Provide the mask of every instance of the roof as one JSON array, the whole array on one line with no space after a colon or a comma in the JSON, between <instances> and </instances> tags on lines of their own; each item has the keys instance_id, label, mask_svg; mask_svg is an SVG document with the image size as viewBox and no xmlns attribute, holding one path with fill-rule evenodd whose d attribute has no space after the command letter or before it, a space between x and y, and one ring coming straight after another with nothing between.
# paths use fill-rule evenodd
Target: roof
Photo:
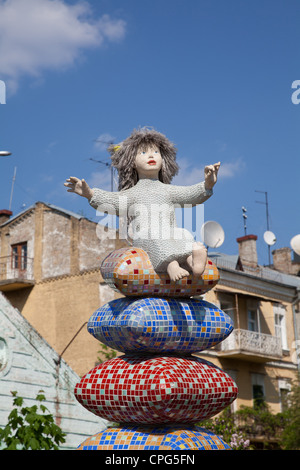
<instances>
[{"instance_id":1,"label":"roof","mask_svg":"<svg viewBox=\"0 0 300 470\"><path fill-rule=\"evenodd\" d=\"M85 219L90 220L85 217L72 211L67 210L52 204L43 202L41 201L37 201L37 202L30 206L25 209L8 220L1 224L1 227L6 225L10 223L30 211L35 209L36 205L40 203L48 207L53 210L60 212L64 214L75 218L79 220L81 219Z\"/></svg>"},{"instance_id":2,"label":"roof","mask_svg":"<svg viewBox=\"0 0 300 470\"><path fill-rule=\"evenodd\" d=\"M250 268L243 265L243 271L247 274L268 280L273 281L293 287L300 289L300 277L280 272L274 269L264 266L259 266L256 268ZM217 267L232 270L239 270L237 266L239 262L239 255L228 255L223 253L213 252L208 254L209 258L210 258L216 263Z\"/></svg>"}]
</instances>

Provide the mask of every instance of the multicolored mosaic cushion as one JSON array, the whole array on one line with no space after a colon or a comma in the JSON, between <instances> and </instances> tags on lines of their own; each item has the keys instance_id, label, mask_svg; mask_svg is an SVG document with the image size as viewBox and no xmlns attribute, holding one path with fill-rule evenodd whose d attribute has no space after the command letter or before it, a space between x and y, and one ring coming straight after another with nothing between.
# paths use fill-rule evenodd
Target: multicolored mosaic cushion
<instances>
[{"instance_id":1,"label":"multicolored mosaic cushion","mask_svg":"<svg viewBox=\"0 0 300 470\"><path fill-rule=\"evenodd\" d=\"M88 331L97 339L111 348L124 352L144 351L156 353L161 352L173 352L190 353L205 350L217 344L226 338L233 329L233 323L229 316L212 304L203 300L188 299L148 298L131 299L127 297L114 300L99 308L90 318L88 324Z\"/></svg>"},{"instance_id":2,"label":"multicolored mosaic cushion","mask_svg":"<svg viewBox=\"0 0 300 470\"><path fill-rule=\"evenodd\" d=\"M230 450L230 446L226 443L218 436L211 432L200 427L191 425L187 426L166 425L158 427L142 426L141 425L133 426L128 425L123 427L110 427L99 433L86 439L78 448L78 450L174 450Z\"/></svg>"},{"instance_id":3,"label":"multicolored mosaic cushion","mask_svg":"<svg viewBox=\"0 0 300 470\"><path fill-rule=\"evenodd\" d=\"M101 267L101 273L104 280L114 289L126 296L140 296L189 297L203 294L214 287L219 282L219 273L217 268L212 261L208 259L204 273L199 278L191 275L176 282L171 282L167 273L156 273L146 252L139 248L129 248L125 247L114 251L103 260Z\"/></svg>"},{"instance_id":4,"label":"multicolored mosaic cushion","mask_svg":"<svg viewBox=\"0 0 300 470\"><path fill-rule=\"evenodd\" d=\"M93 369L81 379L75 387L74 393L78 401L91 412L110 421L144 424L169 423L194 423L213 416L229 405L237 397L237 387L228 374L207 361L193 356L183 357L171 355L161 356L137 354L119 356L104 362Z\"/></svg>"}]
</instances>

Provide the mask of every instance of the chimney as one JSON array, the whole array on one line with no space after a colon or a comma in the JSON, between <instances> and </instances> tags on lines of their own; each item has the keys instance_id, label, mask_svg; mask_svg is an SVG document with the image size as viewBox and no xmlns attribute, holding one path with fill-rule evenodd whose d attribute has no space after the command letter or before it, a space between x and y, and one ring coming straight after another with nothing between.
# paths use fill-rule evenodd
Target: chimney
<instances>
[{"instance_id":1,"label":"chimney","mask_svg":"<svg viewBox=\"0 0 300 470\"><path fill-rule=\"evenodd\" d=\"M0 210L0 225L1 225L8 221L13 213L11 211L3 209L4 210Z\"/></svg>"},{"instance_id":2,"label":"chimney","mask_svg":"<svg viewBox=\"0 0 300 470\"><path fill-rule=\"evenodd\" d=\"M277 249L273 251L272 250L273 260L273 265L274 269L280 272L292 274L292 265L291 250L288 246L283 248Z\"/></svg>"},{"instance_id":3,"label":"chimney","mask_svg":"<svg viewBox=\"0 0 300 470\"><path fill-rule=\"evenodd\" d=\"M245 235L245 236L237 238L237 241L239 245L239 254L240 260L243 266L253 268L257 268L258 263L257 262L257 255L256 244L257 236L255 235Z\"/></svg>"}]
</instances>

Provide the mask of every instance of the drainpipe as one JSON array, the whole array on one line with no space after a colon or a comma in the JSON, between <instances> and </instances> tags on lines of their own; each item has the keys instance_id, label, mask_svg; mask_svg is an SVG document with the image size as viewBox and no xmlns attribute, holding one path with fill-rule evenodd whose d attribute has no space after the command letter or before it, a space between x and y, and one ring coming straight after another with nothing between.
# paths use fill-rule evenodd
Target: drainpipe
<instances>
[{"instance_id":1,"label":"drainpipe","mask_svg":"<svg viewBox=\"0 0 300 470\"><path fill-rule=\"evenodd\" d=\"M292 304L293 320L294 325L295 341L296 359L298 371L300 372L300 350L299 352L299 357L298 354L298 348L300 349L300 342L298 338L298 334L296 316L296 312L295 305L300 302L300 289L299 286L296 290L296 298L293 302Z\"/></svg>"}]
</instances>

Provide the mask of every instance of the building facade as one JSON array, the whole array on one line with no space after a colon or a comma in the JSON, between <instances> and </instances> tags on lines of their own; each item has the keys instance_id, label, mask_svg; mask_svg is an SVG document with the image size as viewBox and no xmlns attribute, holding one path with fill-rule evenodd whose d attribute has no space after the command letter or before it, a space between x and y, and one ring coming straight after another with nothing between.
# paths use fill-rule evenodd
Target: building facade
<instances>
[{"instance_id":1,"label":"building facade","mask_svg":"<svg viewBox=\"0 0 300 470\"><path fill-rule=\"evenodd\" d=\"M242 405L251 406L264 400L269 406L271 411L276 413L283 411L287 403L287 397L299 369L299 344L300 278L296 276L257 265L256 236L249 235L238 239L239 247L239 256L229 256L218 253L213 253L209 255L220 271L220 280L217 286L206 294L205 299L217 305L231 317L234 323L234 329L230 336L219 345L200 355L209 360L228 372L237 383L239 390L238 397L232 406L235 411Z\"/></svg>"}]
</instances>

